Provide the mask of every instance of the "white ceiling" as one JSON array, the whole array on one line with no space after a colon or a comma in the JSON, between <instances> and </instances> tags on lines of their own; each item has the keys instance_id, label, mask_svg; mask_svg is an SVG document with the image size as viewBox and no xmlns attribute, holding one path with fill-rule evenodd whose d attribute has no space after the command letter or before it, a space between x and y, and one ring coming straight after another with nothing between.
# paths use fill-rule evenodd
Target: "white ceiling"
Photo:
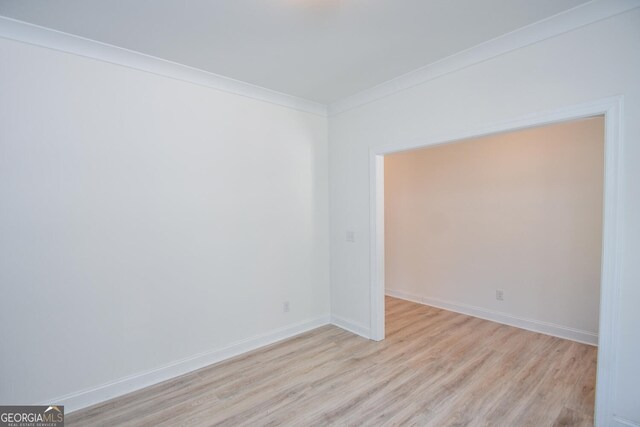
<instances>
[{"instance_id":1,"label":"white ceiling","mask_svg":"<svg viewBox=\"0 0 640 427\"><path fill-rule=\"evenodd\" d=\"M324 104L331 103L486 41L587 2L585 0L0 0L1 15L137 51Z\"/></svg>"}]
</instances>

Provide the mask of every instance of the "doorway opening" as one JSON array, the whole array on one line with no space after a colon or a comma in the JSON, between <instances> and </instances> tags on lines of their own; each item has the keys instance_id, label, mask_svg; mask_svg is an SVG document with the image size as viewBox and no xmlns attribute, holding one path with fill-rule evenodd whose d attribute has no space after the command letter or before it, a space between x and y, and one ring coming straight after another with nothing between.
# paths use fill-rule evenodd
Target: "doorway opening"
<instances>
[{"instance_id":1,"label":"doorway opening","mask_svg":"<svg viewBox=\"0 0 640 427\"><path fill-rule=\"evenodd\" d=\"M600 309L599 321L591 319L591 326L597 325L596 332L574 327L565 328L565 332L572 329L576 334L565 338L596 344L598 361L595 412L595 423L602 423L612 415L610 400L614 366L612 353L615 346L618 299L619 243L620 206L619 173L620 142L619 138L621 99L614 98L537 114L469 131L456 133L443 137L429 138L389 149L382 148L371 151L371 317L371 339L384 340L385 300L385 247L384 156L401 152L451 143L465 144L465 140L493 135L497 137L507 132L516 132L548 125L560 125L566 122L602 116L604 131L604 178L602 204L601 260L600 267L599 295L595 299ZM548 321L538 322L539 332L559 336L558 330L552 328L560 323ZM510 294L494 286L491 301L507 300ZM482 304L475 305L467 303L453 307L442 307L451 310L461 311L460 307L472 310ZM488 312L501 312L494 309L482 312L466 312L479 318ZM429 299L423 295L420 302L435 305L438 298ZM567 263L560 262L555 267L567 271ZM525 323L516 326L532 329L531 323ZM527 320L531 317L515 315L511 317ZM410 300L411 293L406 291L405 298ZM473 269L466 268L465 273L472 273ZM489 319L509 323L500 318ZM452 302L440 297L440 302ZM476 264L476 268L482 269L482 264ZM465 291L457 289L459 296ZM589 305L595 305L593 299Z\"/></svg>"}]
</instances>

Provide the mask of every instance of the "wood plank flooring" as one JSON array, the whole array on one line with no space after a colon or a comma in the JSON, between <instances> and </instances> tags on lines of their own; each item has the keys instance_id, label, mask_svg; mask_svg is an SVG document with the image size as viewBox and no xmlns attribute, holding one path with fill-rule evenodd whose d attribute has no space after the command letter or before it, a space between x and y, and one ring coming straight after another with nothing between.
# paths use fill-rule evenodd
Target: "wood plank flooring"
<instances>
[{"instance_id":1,"label":"wood plank flooring","mask_svg":"<svg viewBox=\"0 0 640 427\"><path fill-rule=\"evenodd\" d=\"M594 347L527 331L451 312L387 297L386 339L381 342L370 341L333 326L325 326L282 342L68 415L66 421L68 426L214 426L300 426L347 425L480 426L593 426L594 393L597 351Z\"/></svg>"}]
</instances>

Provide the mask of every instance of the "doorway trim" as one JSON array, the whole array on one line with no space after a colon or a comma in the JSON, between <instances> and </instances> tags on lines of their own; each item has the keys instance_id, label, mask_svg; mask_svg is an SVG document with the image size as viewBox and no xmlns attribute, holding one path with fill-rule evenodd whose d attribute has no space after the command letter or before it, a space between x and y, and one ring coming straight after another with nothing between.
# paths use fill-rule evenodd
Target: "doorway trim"
<instances>
[{"instance_id":1,"label":"doorway trim","mask_svg":"<svg viewBox=\"0 0 640 427\"><path fill-rule=\"evenodd\" d=\"M385 155L501 133L515 131L604 114L605 125L604 160L603 234L598 349L597 380L595 410L595 425L606 425L614 416L612 404L615 400L614 380L617 366L615 353L618 343L622 241L623 235L622 224L623 204L622 157L623 149L622 126L623 96L618 96L531 114L473 129L452 132L447 134L415 140L405 144L370 149L370 335L370 339L379 341L385 338L385 318L384 299L385 295L384 222L384 159Z\"/></svg>"}]
</instances>

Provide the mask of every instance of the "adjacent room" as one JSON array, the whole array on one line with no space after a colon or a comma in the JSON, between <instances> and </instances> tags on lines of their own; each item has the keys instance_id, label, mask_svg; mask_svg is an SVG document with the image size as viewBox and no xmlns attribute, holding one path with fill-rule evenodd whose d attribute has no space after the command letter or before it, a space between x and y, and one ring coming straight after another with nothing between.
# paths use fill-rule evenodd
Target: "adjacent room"
<instances>
[{"instance_id":1,"label":"adjacent room","mask_svg":"<svg viewBox=\"0 0 640 427\"><path fill-rule=\"evenodd\" d=\"M387 339L403 336L408 350L424 359L439 358L449 363L448 375L438 376L439 369L422 372L425 381L435 378L433 389L446 388L453 382L459 391L444 414L455 414L463 420L487 424L524 425L536 420L543 425L562 424L568 420L592 423L596 376L602 244L602 211L604 151L604 121L602 116L471 139L384 156L385 275ZM476 401L472 409L460 411L460 402ZM510 396L529 396L522 405L510 400ZM463 371L476 362L473 376ZM558 338L547 337L527 331L541 332ZM545 393L546 399L531 397ZM508 402L515 410L504 410ZM487 394L484 400L477 397L482 392Z\"/></svg>"},{"instance_id":2,"label":"adjacent room","mask_svg":"<svg viewBox=\"0 0 640 427\"><path fill-rule=\"evenodd\" d=\"M224 426L394 425L589 426L640 426L640 310L640 119L640 0L62 0L0 0L0 425L75 426L219 425Z\"/></svg>"}]
</instances>

